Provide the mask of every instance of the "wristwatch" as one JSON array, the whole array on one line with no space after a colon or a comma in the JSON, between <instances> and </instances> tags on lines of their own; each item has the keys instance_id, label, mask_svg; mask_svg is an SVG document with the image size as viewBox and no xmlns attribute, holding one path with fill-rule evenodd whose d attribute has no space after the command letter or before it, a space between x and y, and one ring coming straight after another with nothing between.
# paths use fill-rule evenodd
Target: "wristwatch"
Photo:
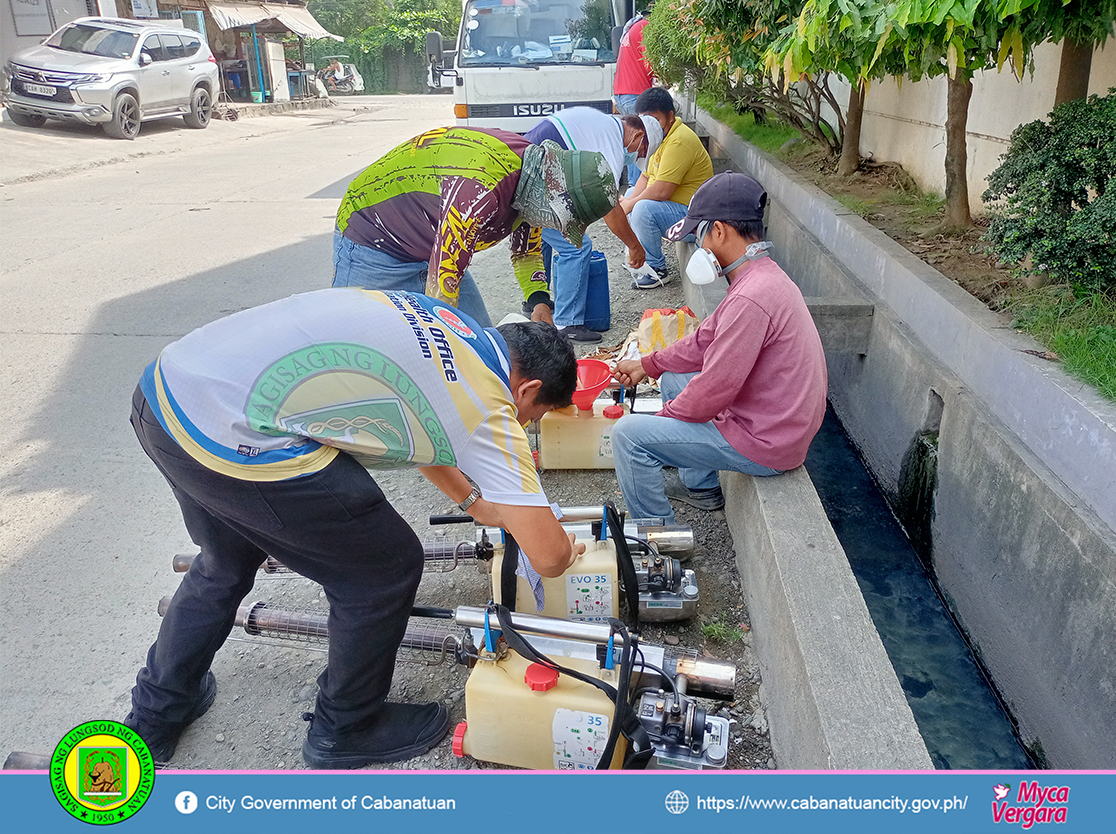
<instances>
[{"instance_id":1,"label":"wristwatch","mask_svg":"<svg viewBox=\"0 0 1116 834\"><path fill-rule=\"evenodd\" d=\"M473 485L471 492L463 501L458 504L459 508L463 511L467 511L477 499L481 498L481 493L479 489L476 485Z\"/></svg>"}]
</instances>

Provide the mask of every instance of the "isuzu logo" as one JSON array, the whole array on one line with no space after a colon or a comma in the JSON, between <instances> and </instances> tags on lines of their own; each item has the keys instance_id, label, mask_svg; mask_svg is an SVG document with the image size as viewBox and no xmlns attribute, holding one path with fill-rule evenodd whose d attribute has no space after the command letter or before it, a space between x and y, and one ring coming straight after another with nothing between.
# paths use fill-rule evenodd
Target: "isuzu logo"
<instances>
[{"instance_id":1,"label":"isuzu logo","mask_svg":"<svg viewBox=\"0 0 1116 834\"><path fill-rule=\"evenodd\" d=\"M548 103L546 104L519 104L513 105L513 115L518 116L545 116L555 114L568 105L560 103Z\"/></svg>"}]
</instances>

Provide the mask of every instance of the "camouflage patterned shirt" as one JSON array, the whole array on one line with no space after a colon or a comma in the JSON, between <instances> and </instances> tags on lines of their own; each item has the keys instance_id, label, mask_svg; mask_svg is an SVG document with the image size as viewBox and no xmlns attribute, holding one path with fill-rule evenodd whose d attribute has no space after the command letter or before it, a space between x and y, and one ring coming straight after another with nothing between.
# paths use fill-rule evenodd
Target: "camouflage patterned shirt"
<instances>
[{"instance_id":1,"label":"camouflage patterned shirt","mask_svg":"<svg viewBox=\"0 0 1116 834\"><path fill-rule=\"evenodd\" d=\"M523 153L530 143L520 135L499 129L437 128L412 139L381 157L351 182L337 214L337 228L348 239L406 262L432 262L426 294L456 306L461 278L474 253L490 247L511 235L511 260L525 299L535 292L548 290L542 263L540 230L522 222L512 203L519 182Z\"/></svg>"}]
</instances>

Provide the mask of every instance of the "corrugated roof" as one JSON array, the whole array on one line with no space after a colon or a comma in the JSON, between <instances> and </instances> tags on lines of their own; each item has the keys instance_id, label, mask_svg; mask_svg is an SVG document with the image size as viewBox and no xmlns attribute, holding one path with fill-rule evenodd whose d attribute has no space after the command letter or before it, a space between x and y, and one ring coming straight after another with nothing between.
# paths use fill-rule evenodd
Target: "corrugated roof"
<instances>
[{"instance_id":1,"label":"corrugated roof","mask_svg":"<svg viewBox=\"0 0 1116 834\"><path fill-rule=\"evenodd\" d=\"M222 29L227 29L243 27L273 19L278 21L291 31L304 37L315 38L332 38L340 42L345 39L325 30L305 7L293 5L271 3L207 2L207 6L212 17Z\"/></svg>"}]
</instances>

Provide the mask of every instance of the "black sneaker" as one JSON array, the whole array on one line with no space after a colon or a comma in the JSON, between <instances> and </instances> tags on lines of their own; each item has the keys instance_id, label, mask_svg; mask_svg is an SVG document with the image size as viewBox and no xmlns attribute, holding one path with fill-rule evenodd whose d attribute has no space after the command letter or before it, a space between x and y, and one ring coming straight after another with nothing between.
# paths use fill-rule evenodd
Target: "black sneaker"
<instances>
[{"instance_id":1,"label":"black sneaker","mask_svg":"<svg viewBox=\"0 0 1116 834\"><path fill-rule=\"evenodd\" d=\"M592 330L583 324L571 325L558 328L559 333L565 336L572 341L590 343L600 342L603 339L600 333Z\"/></svg>"},{"instance_id":2,"label":"black sneaker","mask_svg":"<svg viewBox=\"0 0 1116 834\"><path fill-rule=\"evenodd\" d=\"M180 737L188 726L207 712L215 699L217 689L215 677L212 671L208 671L203 679L198 700L192 710L182 722L148 722L137 717L134 711L130 711L122 722L137 733L148 746L157 768L165 767L174 755Z\"/></svg>"},{"instance_id":3,"label":"black sneaker","mask_svg":"<svg viewBox=\"0 0 1116 834\"><path fill-rule=\"evenodd\" d=\"M704 490L690 490L679 481L669 480L665 486L665 493L668 498L681 501L700 510L711 511L722 509L725 504L723 493L720 487Z\"/></svg>"},{"instance_id":4,"label":"black sneaker","mask_svg":"<svg viewBox=\"0 0 1116 834\"><path fill-rule=\"evenodd\" d=\"M375 724L369 729L341 736L319 728L312 713L305 713L303 717L312 722L302 749L304 759L312 769L352 769L375 763L388 763L408 760L429 751L445 736L449 726L448 711L438 703L420 704L385 703L377 715Z\"/></svg>"}]
</instances>

